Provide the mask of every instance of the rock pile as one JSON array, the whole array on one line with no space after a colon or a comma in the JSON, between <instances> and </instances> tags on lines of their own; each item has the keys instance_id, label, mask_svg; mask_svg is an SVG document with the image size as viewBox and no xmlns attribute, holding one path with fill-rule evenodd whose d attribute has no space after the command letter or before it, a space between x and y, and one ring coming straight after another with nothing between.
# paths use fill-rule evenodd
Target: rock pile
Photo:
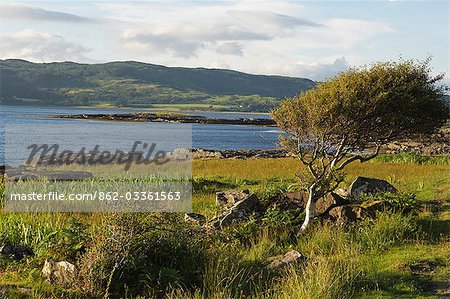
<instances>
[{"instance_id":1,"label":"rock pile","mask_svg":"<svg viewBox=\"0 0 450 299\"><path fill-rule=\"evenodd\" d=\"M223 209L223 213L207 221L206 222L206 217L200 214L190 213L185 213L185 221L195 223L198 225L203 225L210 228L221 229L229 226L234 223L246 220L248 220L251 215L261 215L264 210L260 201L256 194L252 194L247 190L237 191L239 190L227 190L229 191L217 192L216 195L216 205Z\"/></svg>"},{"instance_id":2,"label":"rock pile","mask_svg":"<svg viewBox=\"0 0 450 299\"><path fill-rule=\"evenodd\" d=\"M201 149L192 149L192 159L205 159L214 158L218 159L231 158L237 159L260 158L283 158L288 156L288 153L284 150L280 149L266 150L228 150L220 151Z\"/></svg>"},{"instance_id":3,"label":"rock pile","mask_svg":"<svg viewBox=\"0 0 450 299\"><path fill-rule=\"evenodd\" d=\"M394 142L388 144L386 153L390 154L411 153L422 155L450 155L450 131L449 127L444 129L441 129L441 131L431 136L431 137L424 141L404 140L406 141Z\"/></svg>"},{"instance_id":4,"label":"rock pile","mask_svg":"<svg viewBox=\"0 0 450 299\"><path fill-rule=\"evenodd\" d=\"M363 219L369 217L375 217L378 211L383 211L392 207L391 204L385 201L361 201L363 194L372 194L388 192L396 193L397 189L385 180L362 177L357 177L347 190L340 189L335 192L332 192L317 200L315 207L315 215L324 219L328 219L339 225ZM200 214L190 213L185 214L185 221L194 223L198 225L216 229L223 229L235 223L247 220L253 215L262 215L265 209L256 194L252 194L247 190L230 190L216 193L216 205L223 210L223 213L207 221L205 216ZM308 193L304 191L298 191L274 195L269 201L282 209L303 211L306 207L308 199Z\"/></svg>"},{"instance_id":5,"label":"rock pile","mask_svg":"<svg viewBox=\"0 0 450 299\"><path fill-rule=\"evenodd\" d=\"M18 167L16 168L11 168L7 169L3 176L5 181L13 181L13 182L29 180L35 180L45 178L51 181L73 181L77 180L90 179L94 177L91 172L79 171L63 171L55 170L35 169L24 167Z\"/></svg>"},{"instance_id":6,"label":"rock pile","mask_svg":"<svg viewBox=\"0 0 450 299\"><path fill-rule=\"evenodd\" d=\"M396 193L397 189L385 180L362 177L357 177L352 183L347 190L339 189L335 192L332 192L317 200L314 213L318 217L331 220L335 223L340 225L370 217L375 217L377 212L385 210L392 207L390 203L383 201L367 202L361 202L362 194L373 194L389 192ZM297 191L276 195L270 201L285 209L294 209L305 210L308 199L308 193L304 191Z\"/></svg>"}]
</instances>

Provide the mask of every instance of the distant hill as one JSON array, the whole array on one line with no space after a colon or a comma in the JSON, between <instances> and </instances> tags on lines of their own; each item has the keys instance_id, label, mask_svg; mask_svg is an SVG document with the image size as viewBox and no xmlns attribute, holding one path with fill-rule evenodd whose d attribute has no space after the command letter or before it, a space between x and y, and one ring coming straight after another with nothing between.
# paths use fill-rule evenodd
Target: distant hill
<instances>
[{"instance_id":1,"label":"distant hill","mask_svg":"<svg viewBox=\"0 0 450 299\"><path fill-rule=\"evenodd\" d=\"M189 109L251 111L267 111L276 106L282 98L296 96L300 92L314 87L316 83L310 79L278 76L254 75L230 70L197 68L168 67L131 61L100 64L80 64L71 62L51 63L33 63L22 60L11 59L9 60L0 60L0 102L7 104L69 105L139 107L175 107Z\"/></svg>"}]
</instances>

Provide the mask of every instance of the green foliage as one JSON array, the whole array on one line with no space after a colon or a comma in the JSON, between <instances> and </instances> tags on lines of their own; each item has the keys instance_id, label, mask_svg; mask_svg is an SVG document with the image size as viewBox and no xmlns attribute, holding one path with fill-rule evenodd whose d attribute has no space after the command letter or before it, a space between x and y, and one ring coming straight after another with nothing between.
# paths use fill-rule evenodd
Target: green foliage
<instances>
[{"instance_id":1,"label":"green foliage","mask_svg":"<svg viewBox=\"0 0 450 299\"><path fill-rule=\"evenodd\" d=\"M88 226L75 218L71 218L66 226L62 227L58 233L52 235L48 240L49 243L52 244L50 248L45 248L47 249L44 255L50 259L61 260L68 260L74 262L80 254L84 253L86 249L87 245L90 240L90 237L87 230Z\"/></svg>"},{"instance_id":2,"label":"green foliage","mask_svg":"<svg viewBox=\"0 0 450 299\"><path fill-rule=\"evenodd\" d=\"M0 244L19 246L24 246L30 248L39 256L58 243L63 242L65 236L67 232L64 230L70 228L70 223L78 223L74 219L60 215L54 217L52 214L43 214L41 217L37 218L31 213L2 213L0 215L1 219L0 224Z\"/></svg>"},{"instance_id":3,"label":"green foliage","mask_svg":"<svg viewBox=\"0 0 450 299\"><path fill-rule=\"evenodd\" d=\"M143 294L147 292L159 295L164 292L170 287L183 286L197 286L200 282L200 270L203 264L202 240L197 238L191 238L190 229L177 214L155 214L115 214L106 225L103 232L99 234L90 248L80 259L80 266L79 287L83 288L92 296L105 296L105 294L116 297L127 293L134 296Z\"/></svg>"},{"instance_id":4,"label":"green foliage","mask_svg":"<svg viewBox=\"0 0 450 299\"><path fill-rule=\"evenodd\" d=\"M252 217L249 221L209 234L184 222L182 214L161 214L157 213L125 214L12 213L0 212L0 245L23 245L33 250L36 255L17 262L0 254L0 291L4 296L14 298L16 294L26 293L25 297L42 298L83 298L102 297L107 293L113 298L339 298L405 297L437 296L438 292L427 288L431 284L438 286L448 283L449 272L448 231L449 220L448 205L448 185L445 179L449 167L445 165L407 163L395 164L378 162L363 165L354 164L349 167L350 176L361 175L382 178L395 177L399 190L414 191L418 181L424 181L424 190L443 189L441 193L418 198L427 205L416 214L406 214L399 211L379 214L377 218L343 226L337 226L327 221L319 222L303 234L299 234L295 211L289 211L275 205L270 207L263 217ZM209 159L204 161L194 161L194 205L201 201L208 205L208 212L214 209L214 192L245 185L268 198L277 193L295 190L293 174L290 170L295 168L296 161L289 159L253 159L245 160ZM77 282L71 289L47 283L40 273L44 258L73 261L80 271ZM308 257L307 265L300 263L276 270L267 270L267 258L282 255L293 248ZM402 194L391 195L404 206L413 196ZM409 270L423 264L431 269L419 273ZM385 200L389 195L367 198L371 201Z\"/></svg>"},{"instance_id":5,"label":"green foliage","mask_svg":"<svg viewBox=\"0 0 450 299\"><path fill-rule=\"evenodd\" d=\"M349 250L347 254L332 256L321 256L313 257L307 267L300 269L290 268L284 276L279 285L272 298L281 298L285 299L292 298L305 298L309 299L322 298L340 298L344 299L353 297L358 281L362 277L361 264L361 259L356 255L352 255L355 251Z\"/></svg>"},{"instance_id":6,"label":"green foliage","mask_svg":"<svg viewBox=\"0 0 450 299\"><path fill-rule=\"evenodd\" d=\"M283 182L265 182L256 190L258 197L262 199L263 200L269 199L274 196L278 194L282 194L288 192L292 192L298 190L299 188L298 184L297 184L287 181Z\"/></svg>"},{"instance_id":7,"label":"green foliage","mask_svg":"<svg viewBox=\"0 0 450 299\"><path fill-rule=\"evenodd\" d=\"M449 115L448 108L443 100L444 89L436 84L443 79L442 75L433 77L429 66L430 60L417 63L408 59L408 61L376 63L369 67L351 69L325 82L318 84L317 88L305 92L293 99L284 102L279 109L272 112L273 116L282 129L289 133L296 135L316 134L322 136L329 134L327 138L338 143L346 136L345 145L350 146L354 149L365 148L371 143L385 142L399 137L403 138L420 133L427 134L434 131L445 123Z\"/></svg>"},{"instance_id":8,"label":"green foliage","mask_svg":"<svg viewBox=\"0 0 450 299\"><path fill-rule=\"evenodd\" d=\"M263 219L264 224L267 225L277 227L295 227L299 225L304 218L304 213L299 210L291 209L285 209L282 207L275 205L267 209Z\"/></svg>"},{"instance_id":9,"label":"green foliage","mask_svg":"<svg viewBox=\"0 0 450 299\"><path fill-rule=\"evenodd\" d=\"M397 193L387 192L385 193L381 193L373 195L369 194L363 194L360 199L367 201L369 204L375 202L384 201L390 204L394 210L402 212L409 212L416 211L419 207L419 202L417 199L415 194L411 193Z\"/></svg>"}]
</instances>

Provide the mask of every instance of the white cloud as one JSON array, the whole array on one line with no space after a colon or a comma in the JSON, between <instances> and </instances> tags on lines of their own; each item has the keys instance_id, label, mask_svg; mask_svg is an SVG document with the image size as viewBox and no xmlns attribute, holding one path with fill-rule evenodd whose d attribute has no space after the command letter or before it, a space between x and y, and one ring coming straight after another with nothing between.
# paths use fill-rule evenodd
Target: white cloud
<instances>
[{"instance_id":1,"label":"white cloud","mask_svg":"<svg viewBox=\"0 0 450 299\"><path fill-rule=\"evenodd\" d=\"M235 54L242 55L244 46L241 43L238 50L237 42L260 41L269 41L281 36L293 35L295 30L300 27L322 27L323 25L307 20L291 16L265 11L247 11L234 10L222 12L221 17L199 19L194 23L187 24L179 20L169 24L148 25L134 26L134 28L126 30L122 35L123 45L129 49L150 52L166 53L169 52L178 57L191 57L196 55L198 50L221 43L225 43L217 49L217 53L224 54L233 48Z\"/></svg>"},{"instance_id":2,"label":"white cloud","mask_svg":"<svg viewBox=\"0 0 450 299\"><path fill-rule=\"evenodd\" d=\"M0 19L7 23L9 19L20 20L14 23L17 28L28 29L31 23L22 21L40 21L32 23L34 31L27 30L16 33L0 33L0 57L14 57L39 61L70 60L88 62L87 54L100 61L121 60L139 60L151 63L192 67L205 66L236 69L244 72L309 77L320 81L348 67L347 61L354 63L365 63L369 59L364 55L377 51L383 36L394 31L388 24L379 21L342 17L341 13L321 15L312 5L300 5L294 1L237 1L164 2L160 1L118 2L95 2L67 5L63 2L46 2L42 8L18 4L0 4ZM46 21L58 22L61 24L47 24ZM70 36L70 42L62 37ZM358 61L354 56L363 57ZM56 34L45 33L50 30Z\"/></svg>"},{"instance_id":3,"label":"white cloud","mask_svg":"<svg viewBox=\"0 0 450 299\"><path fill-rule=\"evenodd\" d=\"M332 45L342 48L350 48L358 42L370 39L376 35L384 33L391 33L395 31L388 25L381 22L353 19L334 18L325 22L325 25L330 29L324 31L323 38Z\"/></svg>"},{"instance_id":4,"label":"white cloud","mask_svg":"<svg viewBox=\"0 0 450 299\"><path fill-rule=\"evenodd\" d=\"M333 62L323 63L299 63L295 64L294 68L296 68L295 73L300 74L306 77L311 78L315 80L322 80L333 77L339 73L339 72L347 70L349 68L349 64L344 57L335 59Z\"/></svg>"},{"instance_id":5,"label":"white cloud","mask_svg":"<svg viewBox=\"0 0 450 299\"><path fill-rule=\"evenodd\" d=\"M252 11L236 10L231 10L227 12L232 16L239 18L243 22L247 22L266 30L275 30L276 33L302 26L309 27L323 27L323 24L318 23L305 19L287 15L266 11L250 10Z\"/></svg>"},{"instance_id":6,"label":"white cloud","mask_svg":"<svg viewBox=\"0 0 450 299\"><path fill-rule=\"evenodd\" d=\"M347 70L350 67L345 57L331 58L327 58L315 59L315 61L305 60L293 60L289 62L283 59L272 60L268 60L260 64L251 72L260 72L270 74L278 74L288 76L303 77L319 81L336 76L339 72Z\"/></svg>"},{"instance_id":7,"label":"white cloud","mask_svg":"<svg viewBox=\"0 0 450 299\"><path fill-rule=\"evenodd\" d=\"M243 56L242 45L236 42L228 42L220 45L216 48L216 52L223 55L232 55Z\"/></svg>"},{"instance_id":8,"label":"white cloud","mask_svg":"<svg viewBox=\"0 0 450 299\"><path fill-rule=\"evenodd\" d=\"M34 21L48 21L59 22L82 23L94 23L97 21L91 18L83 17L73 14L55 11L46 10L41 8L20 4L4 3L0 5L0 18L18 19Z\"/></svg>"},{"instance_id":9,"label":"white cloud","mask_svg":"<svg viewBox=\"0 0 450 299\"><path fill-rule=\"evenodd\" d=\"M67 61L88 62L92 60L85 57L84 54L90 51L90 50L78 44L67 41L61 36L49 33L35 31L30 29L14 33L8 33L0 34L0 57L5 58L18 58L37 62L60 61Z\"/></svg>"}]
</instances>

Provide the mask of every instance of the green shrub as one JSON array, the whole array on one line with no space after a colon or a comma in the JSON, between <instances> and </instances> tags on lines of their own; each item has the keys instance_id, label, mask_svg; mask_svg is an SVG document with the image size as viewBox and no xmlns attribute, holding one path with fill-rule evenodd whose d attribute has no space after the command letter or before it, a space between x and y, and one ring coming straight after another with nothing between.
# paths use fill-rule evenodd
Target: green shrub
<instances>
[{"instance_id":1,"label":"green shrub","mask_svg":"<svg viewBox=\"0 0 450 299\"><path fill-rule=\"evenodd\" d=\"M284 209L280 207L275 205L276 206L269 207L266 211L262 220L264 224L271 227L286 228L293 228L301 224L304 218L305 213L299 209Z\"/></svg>"},{"instance_id":2,"label":"green shrub","mask_svg":"<svg viewBox=\"0 0 450 299\"><path fill-rule=\"evenodd\" d=\"M89 249L80 259L79 287L83 288L91 296L105 296L120 297L127 293L133 296L149 293L159 296L169 289L176 287L194 287L201 284L201 272L204 261L203 240L192 234L191 228L185 225L183 220L179 214L163 214L153 213L151 214L118 214L113 216L102 232L94 241Z\"/></svg>"},{"instance_id":3,"label":"green shrub","mask_svg":"<svg viewBox=\"0 0 450 299\"><path fill-rule=\"evenodd\" d=\"M0 212L0 244L5 245L25 246L33 251L35 256L40 260L47 258L69 259L74 260L76 255L82 251L83 244L87 241L88 236L86 231L87 227L75 218L66 214L48 213L37 214L31 213L8 213Z\"/></svg>"},{"instance_id":4,"label":"green shrub","mask_svg":"<svg viewBox=\"0 0 450 299\"><path fill-rule=\"evenodd\" d=\"M75 218L71 218L66 226L61 228L58 232L50 236L48 240L52 245L48 249L46 254L50 259L75 261L78 255L84 253L86 249L87 244L89 241L89 236L87 230L88 226Z\"/></svg>"},{"instance_id":5,"label":"green shrub","mask_svg":"<svg viewBox=\"0 0 450 299\"><path fill-rule=\"evenodd\" d=\"M280 182L262 182L262 184L258 189L256 193L257 193L258 197L262 199L264 201L278 194L282 194L288 192L292 192L298 190L299 188L298 184L293 183L288 181Z\"/></svg>"},{"instance_id":6,"label":"green shrub","mask_svg":"<svg viewBox=\"0 0 450 299\"><path fill-rule=\"evenodd\" d=\"M381 193L372 195L368 194L364 194L360 199L370 202L383 201L387 202L391 205L393 210L403 212L411 212L416 211L419 207L419 202L417 199L415 194L411 193L396 193L389 192L385 193Z\"/></svg>"}]
</instances>

